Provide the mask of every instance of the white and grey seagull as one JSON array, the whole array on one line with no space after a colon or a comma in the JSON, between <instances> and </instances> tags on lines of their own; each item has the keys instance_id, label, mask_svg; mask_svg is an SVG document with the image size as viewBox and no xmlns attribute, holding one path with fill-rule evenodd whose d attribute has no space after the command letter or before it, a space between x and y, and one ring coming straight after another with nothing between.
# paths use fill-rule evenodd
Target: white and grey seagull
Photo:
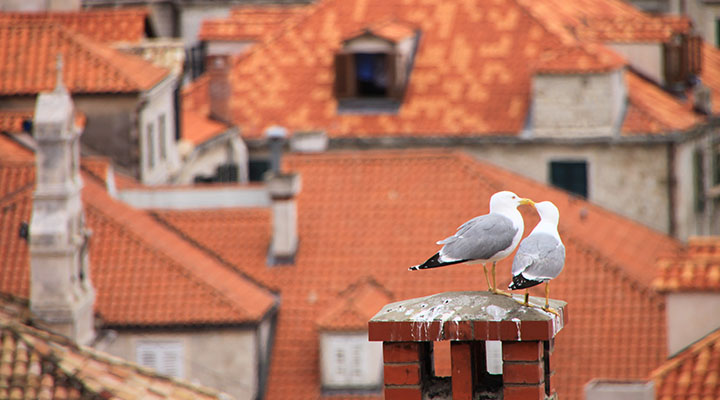
<instances>
[{"instance_id":1,"label":"white and grey seagull","mask_svg":"<svg viewBox=\"0 0 720 400\"><path fill-rule=\"evenodd\" d=\"M502 191L490 196L490 213L471 219L460 226L454 235L436 243L444 245L438 252L423 263L409 268L411 270L417 270L441 267L470 261L482 263L487 283L491 292L499 294L508 294L497 289L495 272L496 262L510 255L516 248L523 234L524 224L522 216L517 207L523 204L534 204L531 199L521 198L512 192ZM486 263L492 262L492 284L488 276Z\"/></svg>"},{"instance_id":2,"label":"white and grey seagull","mask_svg":"<svg viewBox=\"0 0 720 400\"><path fill-rule=\"evenodd\" d=\"M529 288L545 282L545 305L544 310L557 314L557 312L549 307L549 281L558 276L564 267L565 259L565 248L558 232L559 212L556 206L550 201L543 201L534 205L540 216L540 221L533 230L520 244L517 252L513 261L512 270L513 275L512 282L509 286L510 290L526 289L524 305L529 306Z\"/></svg>"}]
</instances>

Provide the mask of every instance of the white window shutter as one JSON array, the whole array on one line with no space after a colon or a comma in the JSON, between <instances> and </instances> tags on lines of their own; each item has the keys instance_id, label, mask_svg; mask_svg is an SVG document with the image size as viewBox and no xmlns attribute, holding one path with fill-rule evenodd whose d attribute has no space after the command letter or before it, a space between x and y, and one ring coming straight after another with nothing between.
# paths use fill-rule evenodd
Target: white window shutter
<instances>
[{"instance_id":1,"label":"white window shutter","mask_svg":"<svg viewBox=\"0 0 720 400\"><path fill-rule=\"evenodd\" d=\"M183 365L184 355L184 351L182 343L178 341L149 341L139 341L136 347L136 358L138 363L143 366L154 369L161 374L180 378L184 377L184 370Z\"/></svg>"}]
</instances>

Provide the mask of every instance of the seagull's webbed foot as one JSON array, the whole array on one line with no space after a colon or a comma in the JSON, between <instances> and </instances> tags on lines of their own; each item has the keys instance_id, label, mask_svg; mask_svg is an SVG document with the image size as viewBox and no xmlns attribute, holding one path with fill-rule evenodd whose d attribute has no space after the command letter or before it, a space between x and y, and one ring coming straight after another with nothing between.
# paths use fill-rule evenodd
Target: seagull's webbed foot
<instances>
[{"instance_id":1,"label":"seagull's webbed foot","mask_svg":"<svg viewBox=\"0 0 720 400\"><path fill-rule=\"evenodd\" d=\"M491 290L492 293L505 296L510 297L512 298L512 294L501 290L496 288L495 288Z\"/></svg>"},{"instance_id":2,"label":"seagull's webbed foot","mask_svg":"<svg viewBox=\"0 0 720 400\"><path fill-rule=\"evenodd\" d=\"M560 315L557 310L554 309L547 306L541 308L545 311L551 313L559 317Z\"/></svg>"}]
</instances>

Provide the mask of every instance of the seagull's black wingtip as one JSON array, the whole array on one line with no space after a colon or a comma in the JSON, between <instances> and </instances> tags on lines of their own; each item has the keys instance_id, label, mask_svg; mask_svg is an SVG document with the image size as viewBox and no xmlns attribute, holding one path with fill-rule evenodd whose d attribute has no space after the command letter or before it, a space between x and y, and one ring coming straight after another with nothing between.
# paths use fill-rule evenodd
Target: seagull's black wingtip
<instances>
[{"instance_id":1,"label":"seagull's black wingtip","mask_svg":"<svg viewBox=\"0 0 720 400\"><path fill-rule=\"evenodd\" d=\"M541 284L542 281L527 279L521 274L513 276L512 281L507 288L511 290L524 289L529 288Z\"/></svg>"},{"instance_id":2,"label":"seagull's black wingtip","mask_svg":"<svg viewBox=\"0 0 720 400\"><path fill-rule=\"evenodd\" d=\"M461 263L469 260L462 260L452 261L446 262L440 261L440 256L439 252L438 252L422 264L410 267L409 270L411 271L425 269L435 268Z\"/></svg>"}]
</instances>

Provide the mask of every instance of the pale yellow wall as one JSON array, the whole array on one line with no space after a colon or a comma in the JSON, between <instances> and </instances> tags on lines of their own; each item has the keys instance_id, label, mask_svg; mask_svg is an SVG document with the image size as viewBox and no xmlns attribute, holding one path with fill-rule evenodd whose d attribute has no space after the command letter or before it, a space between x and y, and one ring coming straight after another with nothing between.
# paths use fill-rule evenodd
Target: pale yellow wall
<instances>
[{"instance_id":1,"label":"pale yellow wall","mask_svg":"<svg viewBox=\"0 0 720 400\"><path fill-rule=\"evenodd\" d=\"M696 149L700 149L704 151L705 192L709 194L712 176L712 161L710 148L713 137L720 139L720 132L716 132L711 135L707 135L680 143L677 147L675 156L677 183L677 196L676 215L679 222L677 236L680 240L687 240L690 236L699 235L720 235L720 198L707 199L704 213L696 213L694 195L695 191L694 184L694 178L693 155Z\"/></svg>"},{"instance_id":2,"label":"pale yellow wall","mask_svg":"<svg viewBox=\"0 0 720 400\"><path fill-rule=\"evenodd\" d=\"M167 183L172 175L180 168L180 162L176 147L175 134L174 91L175 85L175 78L169 78L145 94L139 118L140 178L142 183L151 185ZM152 167L148 164L147 147L148 124L152 124L153 131L155 162ZM165 131L164 144L167 156L163 161L160 156L160 144L159 125L158 120L161 115L165 115Z\"/></svg>"},{"instance_id":3,"label":"pale yellow wall","mask_svg":"<svg viewBox=\"0 0 720 400\"><path fill-rule=\"evenodd\" d=\"M629 61L633 68L637 70L645 76L660 84L664 82L663 59L663 43L608 43L606 45Z\"/></svg>"},{"instance_id":4,"label":"pale yellow wall","mask_svg":"<svg viewBox=\"0 0 720 400\"><path fill-rule=\"evenodd\" d=\"M543 183L549 183L549 161L588 161L588 191L590 201L617 213L658 230L667 233L669 226L669 202L667 182L667 145L663 144L614 145L602 144L572 145L527 143L529 144L493 144L468 148L468 152L478 158Z\"/></svg>"},{"instance_id":5,"label":"pale yellow wall","mask_svg":"<svg viewBox=\"0 0 720 400\"><path fill-rule=\"evenodd\" d=\"M720 327L720 293L669 293L666 298L666 308L668 332L668 354L673 355L714 330Z\"/></svg>"},{"instance_id":6,"label":"pale yellow wall","mask_svg":"<svg viewBox=\"0 0 720 400\"><path fill-rule=\"evenodd\" d=\"M616 135L626 104L626 92L622 69L606 73L588 74L534 74L532 82L532 104L530 125L528 132L531 137L605 137Z\"/></svg>"},{"instance_id":7,"label":"pale yellow wall","mask_svg":"<svg viewBox=\"0 0 720 400\"><path fill-rule=\"evenodd\" d=\"M182 341L185 357L184 368L185 374L184 379L193 382L198 382L206 386L217 389L232 395L239 400L248 400L255 399L258 375L257 366L259 356L257 352L257 337L255 329L217 329L219 330L172 333L119 332L114 341L106 344L100 349L122 358L136 362L136 344L143 340L165 340Z\"/></svg>"}]
</instances>

